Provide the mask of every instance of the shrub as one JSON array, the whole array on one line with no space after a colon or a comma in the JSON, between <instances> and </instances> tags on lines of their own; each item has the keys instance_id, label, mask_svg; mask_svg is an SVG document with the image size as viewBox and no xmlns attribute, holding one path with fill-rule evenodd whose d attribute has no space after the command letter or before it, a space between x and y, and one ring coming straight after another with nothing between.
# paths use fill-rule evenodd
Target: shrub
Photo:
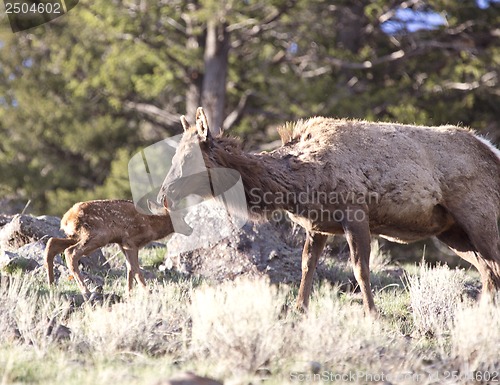
<instances>
[{"instance_id":1,"label":"shrub","mask_svg":"<svg viewBox=\"0 0 500 385\"><path fill-rule=\"evenodd\" d=\"M464 299L466 278L464 271L457 269L451 271L447 265L431 268L425 264L421 264L419 275L409 276L407 278L414 324L417 332L426 335L432 335L437 336L448 333L452 325L456 309Z\"/></svg>"},{"instance_id":2,"label":"shrub","mask_svg":"<svg viewBox=\"0 0 500 385\"><path fill-rule=\"evenodd\" d=\"M476 377L475 379L484 383L493 382L494 378L486 378L489 372L492 376L495 371L497 374L497 381L500 381L500 357L498 353L500 344L500 306L469 306L459 309L456 313L454 326L451 331L452 353L458 361L462 368L466 368L469 373L476 371L482 371L483 378Z\"/></svg>"},{"instance_id":3,"label":"shrub","mask_svg":"<svg viewBox=\"0 0 500 385\"><path fill-rule=\"evenodd\" d=\"M188 316L187 312L188 306L182 288L172 284L162 285L158 284L153 287L153 293L147 294L140 290L136 290L125 301L112 305L94 306L86 306L83 312L76 313L69 323L69 327L74 331L74 342L81 346L88 346L90 350L100 352L107 355L122 351L128 351L144 353L151 355L163 354L167 352L175 354L182 346L183 334L186 330Z\"/></svg>"},{"instance_id":4,"label":"shrub","mask_svg":"<svg viewBox=\"0 0 500 385\"><path fill-rule=\"evenodd\" d=\"M220 370L234 374L246 372L253 372L268 365L270 360L280 356L282 350L287 343L285 330L287 325L280 318L280 310L285 302L285 294L269 284L267 279L254 280L242 279L235 282L226 282L216 287L201 287L194 294L191 310L192 320L192 346L199 357L207 357L218 363Z\"/></svg>"}]
</instances>

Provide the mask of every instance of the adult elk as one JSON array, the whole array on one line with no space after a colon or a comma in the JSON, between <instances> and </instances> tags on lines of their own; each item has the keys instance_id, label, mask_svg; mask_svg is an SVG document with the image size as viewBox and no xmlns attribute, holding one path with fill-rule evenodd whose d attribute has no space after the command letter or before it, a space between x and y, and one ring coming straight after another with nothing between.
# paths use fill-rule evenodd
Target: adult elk
<instances>
[{"instance_id":1,"label":"adult elk","mask_svg":"<svg viewBox=\"0 0 500 385\"><path fill-rule=\"evenodd\" d=\"M407 243L435 236L480 270L483 288L483 300L489 300L500 286L500 241L498 223L500 215L500 151L468 129L453 126L431 127L317 117L286 125L279 130L284 144L272 152L256 154L245 153L239 140L221 135L216 137L211 135L203 109L198 108L195 126L190 127L185 118L180 118L185 131L174 156L172 166L163 183L158 199L172 210L186 194L207 189L199 185L201 178L189 178L190 159L200 147L207 170L220 167L239 170L245 190L249 213L255 217L265 216L277 209L287 211L291 219L305 228L307 236L302 255L302 276L297 303L298 308L307 309L315 269L328 235L344 233L348 242L356 279L362 292L365 312L374 312L375 307L369 279L370 234L376 234L397 242Z\"/></svg>"}]
</instances>

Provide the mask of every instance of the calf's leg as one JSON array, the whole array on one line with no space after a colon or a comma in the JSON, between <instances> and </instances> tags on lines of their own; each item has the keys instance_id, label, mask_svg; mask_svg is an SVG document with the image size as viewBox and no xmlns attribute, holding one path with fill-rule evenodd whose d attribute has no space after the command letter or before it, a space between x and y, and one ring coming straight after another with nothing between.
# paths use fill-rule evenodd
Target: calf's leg
<instances>
[{"instance_id":1,"label":"calf's leg","mask_svg":"<svg viewBox=\"0 0 500 385\"><path fill-rule=\"evenodd\" d=\"M122 251L126 258L127 269L127 273L128 291L130 292L133 288L133 284L134 280L139 284L140 284L143 289L147 288L146 282L143 275L139 265L138 248L127 248L121 247Z\"/></svg>"},{"instance_id":2,"label":"calf's leg","mask_svg":"<svg viewBox=\"0 0 500 385\"><path fill-rule=\"evenodd\" d=\"M52 237L47 243L44 253L44 265L47 272L47 279L49 284L54 284L54 273L53 269L54 259L56 255L61 253L67 248L75 244L77 241L73 239L67 238L58 238Z\"/></svg>"},{"instance_id":3,"label":"calf's leg","mask_svg":"<svg viewBox=\"0 0 500 385\"><path fill-rule=\"evenodd\" d=\"M69 247L65 251L65 256L67 265L70 272L73 276L77 284L85 299L90 298L90 292L86 285L85 285L83 277L79 268L78 263L81 258L82 257L91 253L95 250L103 245L102 241L97 238L91 238L86 240L81 240L75 244Z\"/></svg>"}]
</instances>

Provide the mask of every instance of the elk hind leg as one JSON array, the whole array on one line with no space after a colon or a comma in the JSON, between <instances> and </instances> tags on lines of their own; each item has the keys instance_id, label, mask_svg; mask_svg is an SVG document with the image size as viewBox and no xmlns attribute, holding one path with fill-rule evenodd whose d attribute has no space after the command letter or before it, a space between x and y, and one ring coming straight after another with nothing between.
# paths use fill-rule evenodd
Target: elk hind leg
<instances>
[{"instance_id":1,"label":"elk hind leg","mask_svg":"<svg viewBox=\"0 0 500 385\"><path fill-rule=\"evenodd\" d=\"M73 239L67 238L57 238L53 237L48 240L44 253L44 264L47 274L47 279L49 284L54 284L54 272L53 267L54 263L54 259L56 255L61 253L67 248L75 244L77 241Z\"/></svg>"},{"instance_id":2,"label":"elk hind leg","mask_svg":"<svg viewBox=\"0 0 500 385\"><path fill-rule=\"evenodd\" d=\"M88 299L90 296L90 292L85 283L82 275L78 265L80 259L84 256L89 254L95 250L103 245L97 238L91 238L86 240L81 240L75 244L71 246L65 250L65 256L67 265L70 272L73 276L77 284L85 299Z\"/></svg>"},{"instance_id":3,"label":"elk hind leg","mask_svg":"<svg viewBox=\"0 0 500 385\"><path fill-rule=\"evenodd\" d=\"M466 232L460 225L456 224L448 230L438 235L437 238L449 246L456 254L476 267L481 276L482 288L481 303L489 303L494 297L496 292L500 287L500 263L498 259L498 254L495 255L494 248L487 245L479 247L477 246L480 241L472 232L472 238L470 232ZM491 245L495 246L495 237L493 236L493 241ZM498 239L498 231L496 236Z\"/></svg>"}]
</instances>

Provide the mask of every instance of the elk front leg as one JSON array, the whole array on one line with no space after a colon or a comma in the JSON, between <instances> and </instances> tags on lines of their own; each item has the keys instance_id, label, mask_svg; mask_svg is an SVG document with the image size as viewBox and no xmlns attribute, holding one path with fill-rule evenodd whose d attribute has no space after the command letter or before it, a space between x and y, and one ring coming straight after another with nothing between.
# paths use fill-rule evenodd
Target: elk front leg
<instances>
[{"instance_id":1,"label":"elk front leg","mask_svg":"<svg viewBox=\"0 0 500 385\"><path fill-rule=\"evenodd\" d=\"M324 248L327 239L327 235L309 232L307 234L302 256L302 276L296 306L301 312L307 310L312 289L313 278L319 257Z\"/></svg>"},{"instance_id":2,"label":"elk front leg","mask_svg":"<svg viewBox=\"0 0 500 385\"><path fill-rule=\"evenodd\" d=\"M353 266L355 278L360 287L363 298L364 309L366 314L371 314L376 313L376 310L370 284L370 271L369 267L370 253L370 233L367 213L363 214L363 220L354 219L359 215L350 215L348 211L345 220L342 224L350 249L350 255ZM349 218L352 216L355 218Z\"/></svg>"},{"instance_id":3,"label":"elk front leg","mask_svg":"<svg viewBox=\"0 0 500 385\"><path fill-rule=\"evenodd\" d=\"M131 248L121 247L122 251L126 257L127 273L128 290L129 294L133 288L133 284L134 280L139 284L140 284L143 289L147 289L147 285L143 275L140 269L138 253L138 248Z\"/></svg>"}]
</instances>

